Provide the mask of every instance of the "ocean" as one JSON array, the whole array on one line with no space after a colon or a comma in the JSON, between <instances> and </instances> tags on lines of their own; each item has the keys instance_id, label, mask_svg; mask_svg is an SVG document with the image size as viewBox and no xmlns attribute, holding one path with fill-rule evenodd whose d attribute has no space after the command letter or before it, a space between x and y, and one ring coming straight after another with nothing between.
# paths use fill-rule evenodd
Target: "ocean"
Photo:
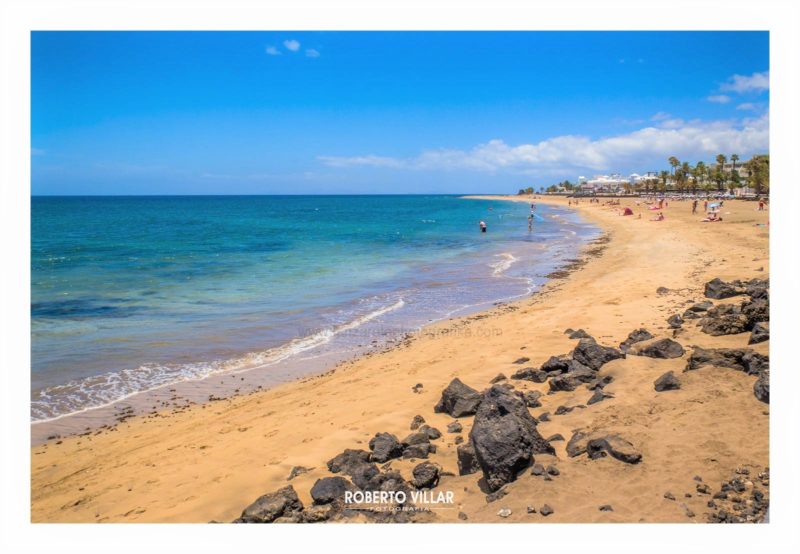
<instances>
[{"instance_id":1,"label":"ocean","mask_svg":"<svg viewBox=\"0 0 800 554\"><path fill-rule=\"evenodd\" d=\"M448 196L373 196L68 197L32 197L31 292L31 420L48 421L115 403L152 390L218 376L240 375L289 378L320 372L348 357L385 346L431 322L463 315L536 292L550 272L575 257L580 246L600 233L567 209L536 205L532 231L528 229L529 204ZM478 223L485 220L489 231L481 234Z\"/></svg>"}]
</instances>

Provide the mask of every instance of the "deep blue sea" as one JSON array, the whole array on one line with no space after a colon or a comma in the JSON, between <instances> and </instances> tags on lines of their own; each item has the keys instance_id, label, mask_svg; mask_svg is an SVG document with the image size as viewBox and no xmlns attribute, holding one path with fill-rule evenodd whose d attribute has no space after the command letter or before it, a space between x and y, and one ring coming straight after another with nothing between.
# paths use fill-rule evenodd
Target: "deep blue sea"
<instances>
[{"instance_id":1,"label":"deep blue sea","mask_svg":"<svg viewBox=\"0 0 800 554\"><path fill-rule=\"evenodd\" d=\"M528 231L529 204L466 199L455 196L227 196L223 197L32 197L32 269L32 420L46 420L105 405L157 387L234 372L272 371L290 364L304 372L320 371L343 355L374 348L432 321L460 315L531 293L546 280L545 275L575 255L581 244L599 233L568 210L537 205L532 230ZM479 220L487 222L488 233L479 233Z\"/></svg>"}]
</instances>

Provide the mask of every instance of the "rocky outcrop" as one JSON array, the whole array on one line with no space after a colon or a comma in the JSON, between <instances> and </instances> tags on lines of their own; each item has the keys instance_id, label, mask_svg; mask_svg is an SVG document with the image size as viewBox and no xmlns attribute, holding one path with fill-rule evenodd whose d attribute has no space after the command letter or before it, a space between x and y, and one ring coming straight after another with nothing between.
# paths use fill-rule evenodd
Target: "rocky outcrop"
<instances>
[{"instance_id":1,"label":"rocky outcrop","mask_svg":"<svg viewBox=\"0 0 800 554\"><path fill-rule=\"evenodd\" d=\"M757 375L764 369L769 367L769 360L768 356L761 355L748 348L726 348L704 349L699 347L694 349L687 361L685 371L695 370L705 365L711 365L717 367L725 367L741 371L753 375Z\"/></svg>"},{"instance_id":2,"label":"rocky outcrop","mask_svg":"<svg viewBox=\"0 0 800 554\"><path fill-rule=\"evenodd\" d=\"M545 371L531 367L526 367L512 374L511 378L515 380L526 380L538 383L542 383L546 381L549 375Z\"/></svg>"},{"instance_id":3,"label":"rocky outcrop","mask_svg":"<svg viewBox=\"0 0 800 554\"><path fill-rule=\"evenodd\" d=\"M477 391L461 382L458 378L454 378L451 382L442 392L442 396L438 404L434 407L434 411L438 413L447 413L455 418L476 414L475 413L481 400L481 394Z\"/></svg>"},{"instance_id":4,"label":"rocky outcrop","mask_svg":"<svg viewBox=\"0 0 800 554\"><path fill-rule=\"evenodd\" d=\"M639 463L642 458L642 454L628 441L615 434L608 434L600 432L587 433L580 431L576 431L568 443L566 449L569 456L574 457L585 453L589 455L590 459L597 459L609 455L623 462L632 464Z\"/></svg>"},{"instance_id":5,"label":"rocky outcrop","mask_svg":"<svg viewBox=\"0 0 800 554\"><path fill-rule=\"evenodd\" d=\"M414 467L412 471L413 479L412 484L417 488L433 488L439 483L440 471L439 467L432 463L428 462L424 462Z\"/></svg>"},{"instance_id":6,"label":"rocky outcrop","mask_svg":"<svg viewBox=\"0 0 800 554\"><path fill-rule=\"evenodd\" d=\"M748 343L749 344L755 344L763 342L769 340L769 323L764 323L759 322L754 324Z\"/></svg>"},{"instance_id":7,"label":"rocky outcrop","mask_svg":"<svg viewBox=\"0 0 800 554\"><path fill-rule=\"evenodd\" d=\"M347 449L327 462L328 469L333 473L337 473L341 472L347 475L352 475L352 472L359 466L370 462L370 453L366 451L358 449Z\"/></svg>"},{"instance_id":8,"label":"rocky outcrop","mask_svg":"<svg viewBox=\"0 0 800 554\"><path fill-rule=\"evenodd\" d=\"M637 355L662 359L670 359L682 357L685 352L684 348L677 342L669 338L665 338L651 343L639 349L636 353Z\"/></svg>"},{"instance_id":9,"label":"rocky outcrop","mask_svg":"<svg viewBox=\"0 0 800 554\"><path fill-rule=\"evenodd\" d=\"M668 371L658 378L654 383L654 387L657 392L662 392L672 390L676 390L680 389L680 382L677 378L672 371Z\"/></svg>"},{"instance_id":10,"label":"rocky outcrop","mask_svg":"<svg viewBox=\"0 0 800 554\"><path fill-rule=\"evenodd\" d=\"M243 511L237 522L246 523L273 523L277 518L288 517L299 517L303 509L303 504L299 499L293 487L289 485L271 493L266 494L260 497Z\"/></svg>"},{"instance_id":11,"label":"rocky outcrop","mask_svg":"<svg viewBox=\"0 0 800 554\"><path fill-rule=\"evenodd\" d=\"M403 455L403 447L397 437L389 433L377 433L369 442L369 447L372 452L369 460L379 463L384 463L391 459L399 457Z\"/></svg>"},{"instance_id":12,"label":"rocky outcrop","mask_svg":"<svg viewBox=\"0 0 800 554\"><path fill-rule=\"evenodd\" d=\"M737 286L736 282L729 283L717 278L705 283L704 293L707 298L718 299L722 299L740 295L745 293L745 288L741 286Z\"/></svg>"},{"instance_id":13,"label":"rocky outcrop","mask_svg":"<svg viewBox=\"0 0 800 554\"><path fill-rule=\"evenodd\" d=\"M654 336L647 329L643 328L639 328L639 329L632 331L625 340L620 344L620 348L623 352L628 350L634 343L645 341L654 338Z\"/></svg>"},{"instance_id":14,"label":"rocky outcrop","mask_svg":"<svg viewBox=\"0 0 800 554\"><path fill-rule=\"evenodd\" d=\"M670 328L676 329L681 327L683 325L684 321L680 314L674 314L667 319L667 322Z\"/></svg>"},{"instance_id":15,"label":"rocky outcrop","mask_svg":"<svg viewBox=\"0 0 800 554\"><path fill-rule=\"evenodd\" d=\"M737 313L735 314L724 315L714 318L706 318L702 320L701 330L705 333L713 336L717 336L737 334L746 332L751 327L748 319L744 314Z\"/></svg>"},{"instance_id":16,"label":"rocky outcrop","mask_svg":"<svg viewBox=\"0 0 800 554\"><path fill-rule=\"evenodd\" d=\"M473 445L476 457L483 472L485 481L490 490L495 491L505 484L515 480L518 474L529 466L535 453L555 453L550 444L537 432L536 423L521 399L507 388L495 385L484 393L470 433L470 441Z\"/></svg>"},{"instance_id":17,"label":"rocky outcrop","mask_svg":"<svg viewBox=\"0 0 800 554\"><path fill-rule=\"evenodd\" d=\"M581 339L575 348L572 353L572 359L585 366L595 371L599 370L602 366L611 361L617 359L624 358L625 354L620 350L610 347L606 347L598 344L592 339Z\"/></svg>"},{"instance_id":18,"label":"rocky outcrop","mask_svg":"<svg viewBox=\"0 0 800 554\"><path fill-rule=\"evenodd\" d=\"M310 494L315 504L329 504L335 501L343 499L346 491L353 491L357 490L355 486L345 478L338 476L332 477L325 477L316 481L311 490Z\"/></svg>"},{"instance_id":19,"label":"rocky outcrop","mask_svg":"<svg viewBox=\"0 0 800 554\"><path fill-rule=\"evenodd\" d=\"M691 319L696 319L702 317L707 311L713 307L713 303L709 301L704 301L702 302L696 303L691 306L685 310L682 316L684 320Z\"/></svg>"}]
</instances>

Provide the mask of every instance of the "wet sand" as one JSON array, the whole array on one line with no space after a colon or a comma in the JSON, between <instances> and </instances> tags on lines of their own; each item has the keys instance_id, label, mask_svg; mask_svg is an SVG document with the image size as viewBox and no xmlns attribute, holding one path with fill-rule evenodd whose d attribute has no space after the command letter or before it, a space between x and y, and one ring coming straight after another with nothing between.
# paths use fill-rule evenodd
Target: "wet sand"
<instances>
[{"instance_id":1,"label":"wet sand","mask_svg":"<svg viewBox=\"0 0 800 554\"><path fill-rule=\"evenodd\" d=\"M265 390L180 408L166 407L144 416L126 417L111 429L46 441L31 450L33 522L197 522L233 520L256 497L286 485L292 466L314 468L291 481L305 505L310 503L309 490L317 478L329 475L324 463L345 448L364 448L375 433L386 431L404 438L416 413L445 433L430 459L456 475L443 477L436 490L455 490L456 508L434 511L435 521L456 521L459 510L471 521L666 522L705 521L707 497L695 494L696 475L715 490L741 466L757 473L768 465L769 406L752 395L754 377L728 369L708 367L681 374L691 347L745 347L749 334L711 337L688 323L676 339L688 350L682 359L662 360L633 356L606 364L599 373L616 377L606 389L616 397L542 422L538 429L545 438L559 432L568 440L574 429L600 429L622 435L643 452L643 463L631 465L610 459L568 458L564 442L554 442L556 457L537 456L537 461L556 464L561 474L549 481L526 474L509 486L507 497L489 504L478 487L479 475L457 476L454 436L445 432L450 416L432 413L441 391L454 376L480 391L500 372L510 376L519 366L511 362L524 355L534 367L554 355L570 352L576 342L564 335L565 328L583 328L602 344L616 346L633 330L644 326L659 337L672 336L665 319L703 297L703 284L712 278L733 279L768 278L768 227L768 212L757 212L755 202L726 201L722 223L700 223L701 215L692 216L690 202L673 202L664 211L666 221L648 221L653 213L625 199L636 215L622 218L614 208L582 201L576 209L607 232L604 239L587 247L583 255L532 297L478 314L435 324L391 349L346 362L325 374ZM581 387L574 391L542 396L542 407L531 410L534 415L586 402L592 393ZM652 381L670 369L683 381L681 390L656 394ZM548 385L513 380L517 389L548 391ZM553 515L527 514L527 505L553 507ZM391 464L409 478L412 462L405 460ZM769 342L752 346L757 352L768 353ZM466 439L472 418L461 418ZM507 507L513 513L503 520L496 511ZM535 200L566 205L565 198ZM614 511L598 511L602 504L611 504ZM673 501L662 497L668 490L677 498ZM421 393L411 390L421 382Z\"/></svg>"}]
</instances>

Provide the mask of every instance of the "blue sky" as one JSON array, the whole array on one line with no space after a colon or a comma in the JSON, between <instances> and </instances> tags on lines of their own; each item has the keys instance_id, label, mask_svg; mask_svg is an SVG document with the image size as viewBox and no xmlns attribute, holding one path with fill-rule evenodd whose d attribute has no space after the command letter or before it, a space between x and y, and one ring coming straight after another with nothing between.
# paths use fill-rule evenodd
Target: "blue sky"
<instances>
[{"instance_id":1,"label":"blue sky","mask_svg":"<svg viewBox=\"0 0 800 554\"><path fill-rule=\"evenodd\" d=\"M769 37L767 32L344 32L35 32L31 34L32 58L31 154L33 194L219 194L508 192L598 173L667 169L666 158L672 154L692 162L713 160L717 153L748 155L768 151Z\"/></svg>"}]
</instances>

